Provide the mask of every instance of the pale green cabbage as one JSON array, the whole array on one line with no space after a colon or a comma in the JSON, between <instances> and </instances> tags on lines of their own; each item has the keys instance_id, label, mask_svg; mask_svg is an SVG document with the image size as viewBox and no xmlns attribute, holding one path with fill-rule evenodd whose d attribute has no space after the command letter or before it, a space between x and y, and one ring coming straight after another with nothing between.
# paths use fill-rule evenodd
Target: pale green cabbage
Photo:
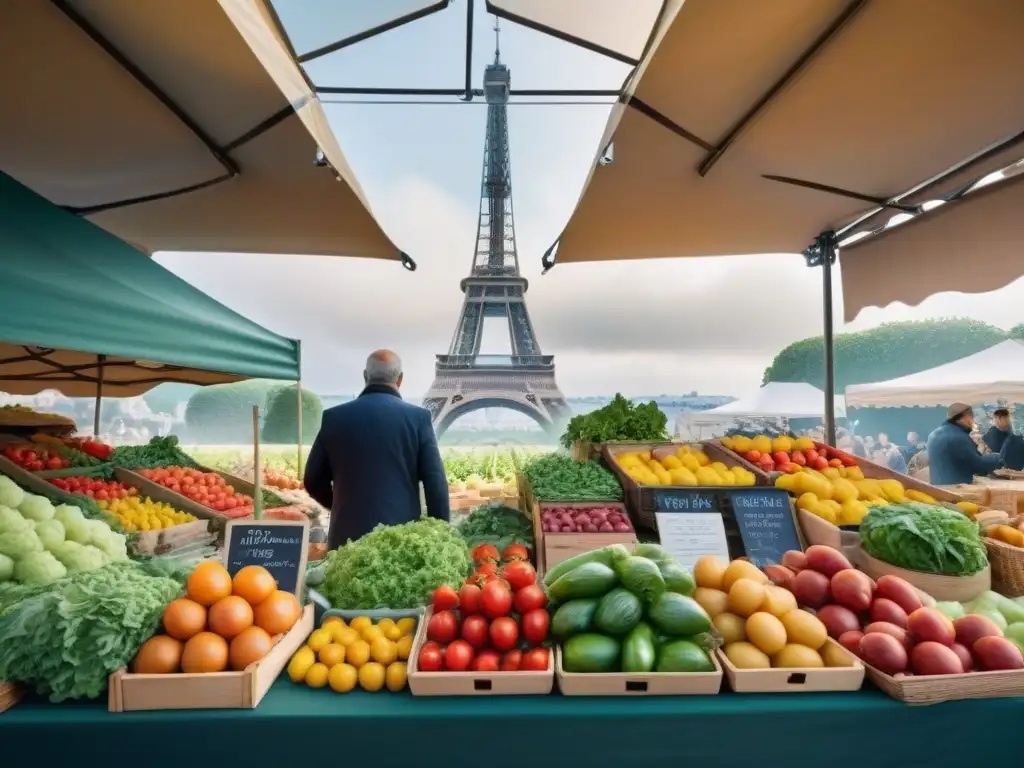
<instances>
[{"instance_id":1,"label":"pale green cabbage","mask_svg":"<svg viewBox=\"0 0 1024 768\"><path fill-rule=\"evenodd\" d=\"M14 563L14 579L25 585L47 585L67 575L67 568L49 552L39 551L26 554Z\"/></svg>"},{"instance_id":2,"label":"pale green cabbage","mask_svg":"<svg viewBox=\"0 0 1024 768\"><path fill-rule=\"evenodd\" d=\"M35 525L35 531L46 550L53 550L54 545L64 542L65 538L64 526L57 519L50 519L39 522Z\"/></svg>"},{"instance_id":3,"label":"pale green cabbage","mask_svg":"<svg viewBox=\"0 0 1024 768\"><path fill-rule=\"evenodd\" d=\"M22 502L18 508L19 512L26 518L37 522L54 518L55 511L51 502L46 498L42 496L31 494L25 494Z\"/></svg>"},{"instance_id":4,"label":"pale green cabbage","mask_svg":"<svg viewBox=\"0 0 1024 768\"><path fill-rule=\"evenodd\" d=\"M5 476L0 476L0 506L5 506L10 508L17 509L22 502L24 495L23 490L12 480Z\"/></svg>"}]
</instances>

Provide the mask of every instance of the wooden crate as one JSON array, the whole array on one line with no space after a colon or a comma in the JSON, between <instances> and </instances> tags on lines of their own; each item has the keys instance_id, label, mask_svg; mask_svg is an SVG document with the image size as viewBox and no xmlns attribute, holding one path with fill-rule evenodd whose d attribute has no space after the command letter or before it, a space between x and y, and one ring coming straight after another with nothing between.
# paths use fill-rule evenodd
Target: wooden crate
<instances>
[{"instance_id":1,"label":"wooden crate","mask_svg":"<svg viewBox=\"0 0 1024 768\"><path fill-rule=\"evenodd\" d=\"M305 642L314 627L314 613L312 605L307 605L295 626L286 634L276 637L274 647L265 657L240 672L157 674L148 675L132 674L123 668L113 673L109 678L108 710L113 713L150 710L205 709L252 709L256 707L288 663L293 655Z\"/></svg>"},{"instance_id":2,"label":"wooden crate","mask_svg":"<svg viewBox=\"0 0 1024 768\"><path fill-rule=\"evenodd\" d=\"M861 688L866 671L860 660L829 637L825 643L840 650L853 664L849 667L795 669L754 669L746 670L735 667L721 649L716 652L732 691L743 693L822 692L856 691Z\"/></svg>"},{"instance_id":3,"label":"wooden crate","mask_svg":"<svg viewBox=\"0 0 1024 768\"><path fill-rule=\"evenodd\" d=\"M139 489L140 494L153 500L169 504L175 508L187 512L200 519L211 520L223 525L229 518L212 509L143 476L125 468L116 468L114 472L116 479Z\"/></svg>"},{"instance_id":4,"label":"wooden crate","mask_svg":"<svg viewBox=\"0 0 1024 768\"><path fill-rule=\"evenodd\" d=\"M654 672L644 673L571 673L564 670L562 663L562 650L560 646L555 649L556 674L561 692L568 696L625 696L648 695L714 695L719 693L724 672L714 652L708 656L715 668L715 672L663 673Z\"/></svg>"},{"instance_id":5,"label":"wooden crate","mask_svg":"<svg viewBox=\"0 0 1024 768\"><path fill-rule=\"evenodd\" d=\"M25 692L24 687L16 684L0 681L0 714L14 706L21 698Z\"/></svg>"},{"instance_id":6,"label":"wooden crate","mask_svg":"<svg viewBox=\"0 0 1024 768\"><path fill-rule=\"evenodd\" d=\"M623 488L626 504L635 522L656 531L656 492L665 488L689 491L735 489L737 486L641 486L621 468L616 459L619 454L642 451L651 451L653 455L665 455L676 452L681 445L699 445L712 462L720 461L728 467L742 466L754 475L758 486L769 485L769 475L715 441L701 442L655 443L605 443L603 451L604 462L615 475Z\"/></svg>"},{"instance_id":7,"label":"wooden crate","mask_svg":"<svg viewBox=\"0 0 1024 768\"><path fill-rule=\"evenodd\" d=\"M912 705L928 705L968 699L1013 698L1024 696L1024 670L970 672L965 674L892 677L867 664L864 664L868 678L879 688L891 697Z\"/></svg>"},{"instance_id":8,"label":"wooden crate","mask_svg":"<svg viewBox=\"0 0 1024 768\"><path fill-rule=\"evenodd\" d=\"M878 480L891 479L898 480L906 490L915 490L930 495L938 501L953 504L965 500L969 500L947 488L935 486L906 474L899 473L892 469L875 463L861 457L853 456L865 479L873 479ZM815 447L819 449L826 446L821 443L815 443Z\"/></svg>"},{"instance_id":9,"label":"wooden crate","mask_svg":"<svg viewBox=\"0 0 1024 768\"><path fill-rule=\"evenodd\" d=\"M987 565L983 570L970 576L952 576L927 573L901 568L884 562L872 557L861 548L854 563L861 570L875 580L885 575L893 575L898 576L939 601L967 602L985 591L990 590L992 585L991 566Z\"/></svg>"},{"instance_id":10,"label":"wooden crate","mask_svg":"<svg viewBox=\"0 0 1024 768\"><path fill-rule=\"evenodd\" d=\"M585 509L598 507L615 509L628 517L625 505L621 502L608 501L552 502L534 502L531 511L531 519L533 524L535 548L539 556L542 551L545 570L576 555L614 544L625 544L631 551L638 541L634 530L627 533L606 532L602 533L544 533L541 521L542 507L565 507L575 509Z\"/></svg>"},{"instance_id":11,"label":"wooden crate","mask_svg":"<svg viewBox=\"0 0 1024 768\"><path fill-rule=\"evenodd\" d=\"M549 653L549 667L544 671L488 672L452 672L448 671L424 672L418 669L419 652L427 639L427 627L432 615L432 609L428 609L419 622L408 664L408 679L409 687L414 696L466 696L489 695L545 695L553 692L555 664L553 653Z\"/></svg>"}]
</instances>

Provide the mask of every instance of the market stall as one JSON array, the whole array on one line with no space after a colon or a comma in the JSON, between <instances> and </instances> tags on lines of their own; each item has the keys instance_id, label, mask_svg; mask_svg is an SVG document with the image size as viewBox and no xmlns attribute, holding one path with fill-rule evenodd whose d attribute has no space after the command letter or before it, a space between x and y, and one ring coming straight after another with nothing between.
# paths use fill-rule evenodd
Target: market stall
<instances>
[{"instance_id":1,"label":"market stall","mask_svg":"<svg viewBox=\"0 0 1024 768\"><path fill-rule=\"evenodd\" d=\"M720 435L738 419L752 420L775 419L823 419L825 411L825 396L821 390L805 382L771 382L752 395L709 410L685 413L683 424L691 432L690 437L699 438ZM846 416L841 399L837 397L835 414L838 419Z\"/></svg>"}]
</instances>

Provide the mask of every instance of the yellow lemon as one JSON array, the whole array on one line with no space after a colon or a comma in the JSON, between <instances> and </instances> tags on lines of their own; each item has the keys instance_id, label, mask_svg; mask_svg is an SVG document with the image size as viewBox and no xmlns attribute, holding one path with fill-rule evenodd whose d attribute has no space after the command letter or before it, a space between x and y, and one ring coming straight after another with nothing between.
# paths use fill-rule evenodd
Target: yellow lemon
<instances>
[{"instance_id":1,"label":"yellow lemon","mask_svg":"<svg viewBox=\"0 0 1024 768\"><path fill-rule=\"evenodd\" d=\"M324 618L321 623L321 627L328 627L330 624L339 623L344 626L345 624L344 619L339 616L335 615L331 615Z\"/></svg>"},{"instance_id":2,"label":"yellow lemon","mask_svg":"<svg viewBox=\"0 0 1024 768\"><path fill-rule=\"evenodd\" d=\"M396 649L397 649L398 658L404 660L408 659L411 653L413 638L411 635L404 635L397 643Z\"/></svg>"},{"instance_id":3,"label":"yellow lemon","mask_svg":"<svg viewBox=\"0 0 1024 768\"><path fill-rule=\"evenodd\" d=\"M396 625L403 635L410 635L416 630L416 619L411 617L408 617L399 619Z\"/></svg>"},{"instance_id":4,"label":"yellow lemon","mask_svg":"<svg viewBox=\"0 0 1024 768\"><path fill-rule=\"evenodd\" d=\"M349 621L349 626L355 631L360 633L364 630L372 625L372 620L366 616L359 616Z\"/></svg>"},{"instance_id":5,"label":"yellow lemon","mask_svg":"<svg viewBox=\"0 0 1024 768\"><path fill-rule=\"evenodd\" d=\"M371 654L374 660L382 664L387 665L395 661L397 657L397 648L395 643L385 637L379 637L371 643Z\"/></svg>"},{"instance_id":6,"label":"yellow lemon","mask_svg":"<svg viewBox=\"0 0 1024 768\"><path fill-rule=\"evenodd\" d=\"M332 626L331 630L335 641L336 642L347 647L356 642L361 640L360 633L349 627L338 629Z\"/></svg>"},{"instance_id":7,"label":"yellow lemon","mask_svg":"<svg viewBox=\"0 0 1024 768\"><path fill-rule=\"evenodd\" d=\"M330 630L321 628L313 631L308 639L307 644L314 652L319 652L323 647L332 642L333 639Z\"/></svg>"},{"instance_id":8,"label":"yellow lemon","mask_svg":"<svg viewBox=\"0 0 1024 768\"><path fill-rule=\"evenodd\" d=\"M382 629L383 634L388 640L397 641L404 635L395 623L390 626Z\"/></svg>"},{"instance_id":9,"label":"yellow lemon","mask_svg":"<svg viewBox=\"0 0 1024 768\"><path fill-rule=\"evenodd\" d=\"M307 671L305 677L305 681L308 686L312 688L321 688L327 685L329 671L327 665L320 663L314 663Z\"/></svg>"},{"instance_id":10,"label":"yellow lemon","mask_svg":"<svg viewBox=\"0 0 1024 768\"><path fill-rule=\"evenodd\" d=\"M364 665L369 661L371 650L370 644L363 640L358 640L348 646L346 652L346 659L349 664L358 668Z\"/></svg>"},{"instance_id":11,"label":"yellow lemon","mask_svg":"<svg viewBox=\"0 0 1024 768\"><path fill-rule=\"evenodd\" d=\"M367 691L374 692L378 691L384 686L386 669L382 664L375 662L369 662L360 667L358 673L358 678L360 686Z\"/></svg>"},{"instance_id":12,"label":"yellow lemon","mask_svg":"<svg viewBox=\"0 0 1024 768\"><path fill-rule=\"evenodd\" d=\"M303 681L309 668L316 662L316 654L307 646L303 646L294 655L289 663L287 671L290 679L295 683L299 683Z\"/></svg>"},{"instance_id":13,"label":"yellow lemon","mask_svg":"<svg viewBox=\"0 0 1024 768\"><path fill-rule=\"evenodd\" d=\"M389 627L397 626L395 621L390 618L383 618L377 622L376 626L380 628L382 632L386 633Z\"/></svg>"},{"instance_id":14,"label":"yellow lemon","mask_svg":"<svg viewBox=\"0 0 1024 768\"><path fill-rule=\"evenodd\" d=\"M332 690L339 693L345 693L351 691L356 685L358 681L358 672L356 668L346 663L338 663L330 668L328 675L328 682Z\"/></svg>"},{"instance_id":15,"label":"yellow lemon","mask_svg":"<svg viewBox=\"0 0 1024 768\"><path fill-rule=\"evenodd\" d=\"M318 655L319 661L329 667L332 667L345 661L346 651L345 646L335 643L329 643L320 650Z\"/></svg>"},{"instance_id":16,"label":"yellow lemon","mask_svg":"<svg viewBox=\"0 0 1024 768\"><path fill-rule=\"evenodd\" d=\"M388 690L395 692L403 690L405 688L407 680L407 672L406 665L402 662L394 662L387 667L385 675L385 680Z\"/></svg>"},{"instance_id":17,"label":"yellow lemon","mask_svg":"<svg viewBox=\"0 0 1024 768\"><path fill-rule=\"evenodd\" d=\"M383 631L377 626L372 626L365 629L360 633L363 640L372 644L377 639L384 636Z\"/></svg>"}]
</instances>

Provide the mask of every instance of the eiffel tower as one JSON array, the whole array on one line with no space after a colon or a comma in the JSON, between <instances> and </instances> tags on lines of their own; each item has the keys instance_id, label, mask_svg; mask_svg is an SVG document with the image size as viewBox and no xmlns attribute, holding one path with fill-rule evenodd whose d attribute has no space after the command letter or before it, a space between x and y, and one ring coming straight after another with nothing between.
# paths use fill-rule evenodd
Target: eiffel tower
<instances>
[{"instance_id":1,"label":"eiffel tower","mask_svg":"<svg viewBox=\"0 0 1024 768\"><path fill-rule=\"evenodd\" d=\"M435 379L424 401L439 437L460 417L477 409L499 407L511 409L531 417L551 435L560 431L571 412L555 381L554 355L543 355L525 304L528 281L520 275L513 218L507 112L511 71L501 62L498 43L499 27L495 22L496 45L494 63L485 68L484 93L488 106L477 242L469 276L460 282L465 299L448 354L437 355ZM480 354L484 318L503 317L508 324L511 355Z\"/></svg>"}]
</instances>

